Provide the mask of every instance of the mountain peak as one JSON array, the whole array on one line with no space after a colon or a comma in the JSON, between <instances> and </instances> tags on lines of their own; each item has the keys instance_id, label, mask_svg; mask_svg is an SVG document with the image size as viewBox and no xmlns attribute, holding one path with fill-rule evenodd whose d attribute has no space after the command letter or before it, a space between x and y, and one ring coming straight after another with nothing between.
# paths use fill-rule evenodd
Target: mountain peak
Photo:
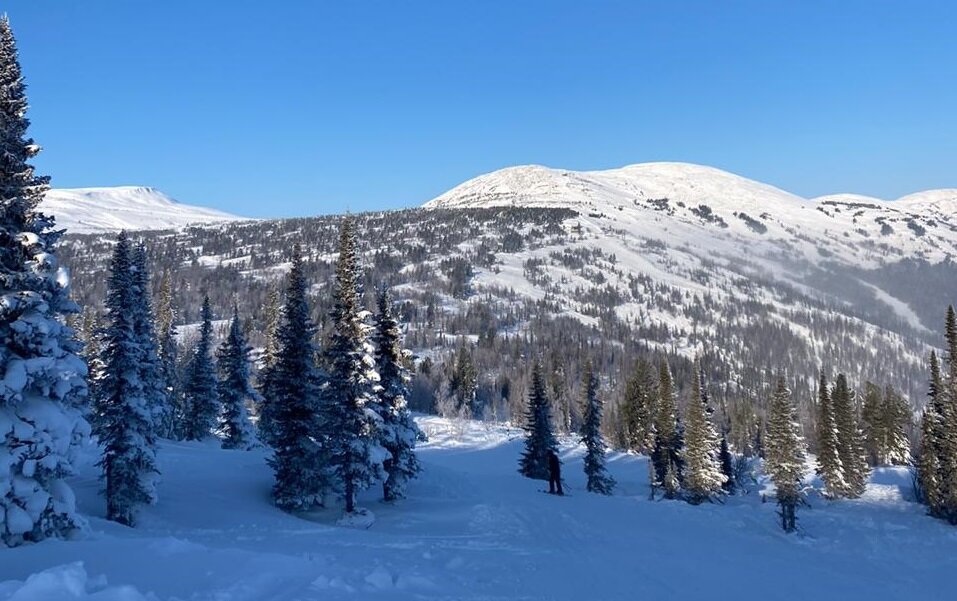
<instances>
[{"instance_id":1,"label":"mountain peak","mask_svg":"<svg viewBox=\"0 0 957 601\"><path fill-rule=\"evenodd\" d=\"M58 228L64 228L71 233L89 233L134 230L176 229L189 225L238 220L243 218L218 210L183 204L155 188L147 186L117 186L113 187L96 187L49 190L41 204L41 210L54 216Z\"/></svg>"}]
</instances>

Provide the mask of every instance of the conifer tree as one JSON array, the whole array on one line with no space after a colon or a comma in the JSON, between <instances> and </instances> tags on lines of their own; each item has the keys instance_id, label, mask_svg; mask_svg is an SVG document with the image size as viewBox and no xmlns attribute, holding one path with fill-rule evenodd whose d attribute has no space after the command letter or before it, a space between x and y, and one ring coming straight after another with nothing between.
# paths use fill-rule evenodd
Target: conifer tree
<instances>
[{"instance_id":1,"label":"conifer tree","mask_svg":"<svg viewBox=\"0 0 957 601\"><path fill-rule=\"evenodd\" d=\"M104 367L102 379L97 383L94 416L94 432L103 450L99 465L103 468L106 485L107 518L125 525L133 525L138 507L155 502L156 459L154 413L143 381L140 367L145 355L137 329L138 318L136 304L140 302L137 291L134 252L125 233L120 233L111 260L106 303L108 324L104 334Z\"/></svg>"},{"instance_id":2,"label":"conifer tree","mask_svg":"<svg viewBox=\"0 0 957 601\"><path fill-rule=\"evenodd\" d=\"M866 453L863 434L860 428L854 398L855 394L848 385L845 374L838 374L832 393L832 404L838 431L839 451L846 486L845 495L851 498L858 498L865 490L870 471L866 458Z\"/></svg>"},{"instance_id":3,"label":"conifer tree","mask_svg":"<svg viewBox=\"0 0 957 601\"><path fill-rule=\"evenodd\" d=\"M670 469L672 479L680 485L682 475L680 451L681 447L681 438L679 430L677 405L674 392L672 376L667 362L662 361L659 367L658 394L655 410L654 428L655 432L655 445L652 455L652 460L655 464L657 479L661 484L667 498L673 498L677 488L670 485L670 481L666 476Z\"/></svg>"},{"instance_id":4,"label":"conifer tree","mask_svg":"<svg viewBox=\"0 0 957 601\"><path fill-rule=\"evenodd\" d=\"M884 406L880 388L871 382L865 382L864 391L864 398L862 407L861 416L868 461L873 465L883 465L886 452L887 426L885 422Z\"/></svg>"},{"instance_id":5,"label":"conifer tree","mask_svg":"<svg viewBox=\"0 0 957 601\"><path fill-rule=\"evenodd\" d=\"M390 453L384 464L386 478L383 484L383 500L390 501L401 498L409 480L417 476L421 468L414 450L417 441L423 436L408 410L407 403L409 374L405 364L405 353L401 347L401 333L393 312L391 299L387 291L383 289L377 297L378 310L375 322L376 328L375 344L376 348L375 360L379 370L381 390L376 408L382 422L379 429L380 443Z\"/></svg>"},{"instance_id":6,"label":"conifer tree","mask_svg":"<svg viewBox=\"0 0 957 601\"><path fill-rule=\"evenodd\" d=\"M718 457L720 444L720 440L709 417L709 409L702 388L700 363L696 360L693 368L691 397L688 404L685 422L686 426L682 456L684 463L684 475L682 486L690 503L697 504L710 499L721 491L725 480Z\"/></svg>"},{"instance_id":7,"label":"conifer tree","mask_svg":"<svg viewBox=\"0 0 957 601\"><path fill-rule=\"evenodd\" d=\"M537 360L533 365L531 387L529 391L529 400L525 423L526 436L525 443L525 449L520 460L519 472L529 478L544 480L548 480L549 476L548 451L557 452L557 445L552 430L549 401L541 365Z\"/></svg>"},{"instance_id":8,"label":"conifer tree","mask_svg":"<svg viewBox=\"0 0 957 601\"><path fill-rule=\"evenodd\" d=\"M278 507L288 510L302 510L323 504L323 498L330 485L328 473L328 460L320 411L321 379L317 365L318 349L315 342L316 326L312 320L300 250L298 246L293 248L281 321L277 333L277 352L274 366L275 376L265 393L271 395L262 405L274 411L268 441L274 452L268 463L274 471L273 500Z\"/></svg>"},{"instance_id":9,"label":"conifer tree","mask_svg":"<svg viewBox=\"0 0 957 601\"><path fill-rule=\"evenodd\" d=\"M283 320L283 310L279 290L274 288L268 292L265 309L265 336L266 342L262 358L262 366L258 375L258 389L260 393L260 401L257 409L258 417L257 427L259 439L267 444L271 444L278 408L270 401L281 395L281 391L276 389L283 387L282 383L276 381L278 371L277 366L281 345L279 334Z\"/></svg>"},{"instance_id":10,"label":"conifer tree","mask_svg":"<svg viewBox=\"0 0 957 601\"><path fill-rule=\"evenodd\" d=\"M947 376L943 383L943 391L937 396L940 407L940 425L937 438L938 458L940 469L940 487L943 499L943 515L949 522L957 524L957 318L953 306L948 306L945 328L945 339L947 347Z\"/></svg>"},{"instance_id":11,"label":"conifer tree","mask_svg":"<svg viewBox=\"0 0 957 601\"><path fill-rule=\"evenodd\" d=\"M581 442L586 446L586 454L584 460L584 469L587 479L586 487L589 492L610 495L614 489L615 481L607 472L605 465L605 455L606 449L601 430L602 424L602 403L598 395L599 380L595 374L592 361L588 360L585 366L583 387L585 396L584 400L585 412Z\"/></svg>"},{"instance_id":12,"label":"conifer tree","mask_svg":"<svg viewBox=\"0 0 957 601\"><path fill-rule=\"evenodd\" d=\"M323 386L323 409L330 445L330 467L345 501L346 514L355 512L357 494L383 477L382 462L388 454L379 443L379 418L372 410L381 391L371 340L372 327L368 322L369 312L362 307L361 272L354 224L351 218L346 218L342 224L333 296L334 304L331 315L332 331L324 354L329 372Z\"/></svg>"},{"instance_id":13,"label":"conifer tree","mask_svg":"<svg viewBox=\"0 0 957 601\"><path fill-rule=\"evenodd\" d=\"M883 425L883 452L881 460L883 465L907 465L910 461L911 452L909 432L913 424L913 416L910 406L904 398L888 385L885 389L882 403Z\"/></svg>"},{"instance_id":14,"label":"conifer tree","mask_svg":"<svg viewBox=\"0 0 957 601\"><path fill-rule=\"evenodd\" d=\"M186 420L181 401L178 365L178 346L176 336L176 321L177 317L171 273L165 270L161 280L156 316L157 346L160 368L169 407L167 418L164 427L166 438L183 438L182 425Z\"/></svg>"},{"instance_id":15,"label":"conifer tree","mask_svg":"<svg viewBox=\"0 0 957 601\"><path fill-rule=\"evenodd\" d=\"M827 495L833 498L838 498L848 494L840 452L840 445L837 425L834 408L826 377L822 372L819 384L817 413L817 472L824 482Z\"/></svg>"},{"instance_id":16,"label":"conifer tree","mask_svg":"<svg viewBox=\"0 0 957 601\"><path fill-rule=\"evenodd\" d=\"M169 422L172 411L168 398L162 364L159 356L155 317L152 308L151 288L146 247L139 243L132 249L132 264L133 274L132 281L134 332L142 354L138 367L147 405L151 413L155 436L160 437L166 434L165 424Z\"/></svg>"},{"instance_id":17,"label":"conifer tree","mask_svg":"<svg viewBox=\"0 0 957 601\"><path fill-rule=\"evenodd\" d=\"M940 425L940 419L932 404L928 403L922 414L920 424L920 441L918 455L916 461L917 477L923 502L927 505L930 515L937 517L945 517L944 498L940 478L940 463L937 451L934 444Z\"/></svg>"},{"instance_id":18,"label":"conifer tree","mask_svg":"<svg viewBox=\"0 0 957 601\"><path fill-rule=\"evenodd\" d=\"M624 415L628 448L641 453L650 454L654 448L655 434L655 416L657 389L655 381L655 374L653 366L643 358L639 358L636 362L633 372L626 385L622 411Z\"/></svg>"},{"instance_id":19,"label":"conifer tree","mask_svg":"<svg viewBox=\"0 0 957 601\"><path fill-rule=\"evenodd\" d=\"M217 351L217 369L219 373L218 394L219 400L222 405L222 413L220 417L219 431L223 449L251 449L255 442L253 430L249 420L247 406L258 401L258 393L252 386L250 380L250 363L249 354L252 349L248 346L241 325L237 309L235 305L227 336Z\"/></svg>"},{"instance_id":20,"label":"conifer tree","mask_svg":"<svg viewBox=\"0 0 957 601\"><path fill-rule=\"evenodd\" d=\"M719 458L719 462L722 474L725 476L725 481L722 486L725 492L729 494L734 494L736 489L735 473L734 466L734 459L731 452L727 438L727 435L723 433L720 439Z\"/></svg>"},{"instance_id":21,"label":"conifer tree","mask_svg":"<svg viewBox=\"0 0 957 601\"><path fill-rule=\"evenodd\" d=\"M69 297L66 273L58 264L55 248L61 233L54 230L54 220L38 211L38 206L48 188L48 178L36 175L30 161L41 149L28 135L27 99L14 39L7 16L0 18L0 172L0 375L0 450L0 508L0 541L8 546L70 534L79 524L72 492L64 479L73 472L74 455L89 433L89 426L82 416L87 401L86 367L79 353L82 349L72 329L65 325L65 318L79 310Z\"/></svg>"},{"instance_id":22,"label":"conifer tree","mask_svg":"<svg viewBox=\"0 0 957 601\"><path fill-rule=\"evenodd\" d=\"M450 392L454 396L456 410L460 416L470 418L473 414L477 384L477 375L470 352L463 339L459 347L453 367L453 373L450 379Z\"/></svg>"},{"instance_id":23,"label":"conifer tree","mask_svg":"<svg viewBox=\"0 0 957 601\"><path fill-rule=\"evenodd\" d=\"M215 370L211 352L213 344L212 315L208 295L205 295L201 312L200 336L193 350L185 370L183 386L183 403L186 410L186 418L184 426L185 439L198 441L207 439L211 436L216 425L220 411Z\"/></svg>"},{"instance_id":24,"label":"conifer tree","mask_svg":"<svg viewBox=\"0 0 957 601\"><path fill-rule=\"evenodd\" d=\"M782 527L787 533L796 530L796 507L801 501L801 481L804 475L805 457L805 449L790 392L783 376L779 376L768 410L765 444L765 469L775 486L777 500L779 505ZM822 380L822 390L826 392L826 381Z\"/></svg>"}]
</instances>

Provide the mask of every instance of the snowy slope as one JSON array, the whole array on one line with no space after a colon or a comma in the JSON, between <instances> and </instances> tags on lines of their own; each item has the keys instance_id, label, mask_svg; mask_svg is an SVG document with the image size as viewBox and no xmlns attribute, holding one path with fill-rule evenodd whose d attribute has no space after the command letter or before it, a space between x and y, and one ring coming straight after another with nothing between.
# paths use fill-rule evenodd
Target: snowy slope
<instances>
[{"instance_id":1,"label":"snowy slope","mask_svg":"<svg viewBox=\"0 0 957 601\"><path fill-rule=\"evenodd\" d=\"M87 233L132 230L176 229L188 225L238 220L243 218L217 210L182 204L156 189L148 187L123 186L94 188L54 189L49 191L41 205L41 210L55 216L57 226L73 233Z\"/></svg>"},{"instance_id":2,"label":"snowy slope","mask_svg":"<svg viewBox=\"0 0 957 601\"><path fill-rule=\"evenodd\" d=\"M609 468L620 484L613 497L585 493L580 447L566 440L562 453L570 497L559 498L537 492L544 483L524 479L515 472L521 447L520 430L474 422L454 423L431 417L419 419L432 441L419 451L426 472L411 488L409 498L394 505L380 504L371 490L363 502L378 518L368 531L335 527L341 507L299 517L286 514L268 504L271 475L262 452L225 451L195 443L164 443L159 456L163 475L159 505L145 510L135 530L104 521L95 469L88 465L76 481L81 509L90 516L90 532L76 542L51 542L0 551L0 599L40 601L69 599L275 601L402 600L549 600L600 601L648 599L818 600L931 601L950 599L957 584L954 528L924 516L922 508L908 501L909 477L901 470L878 471L862 500L829 503L815 496L799 512L800 535L786 536L778 529L774 503L762 503L760 490L713 505L691 506L679 501L648 501L645 457L612 454Z\"/></svg>"},{"instance_id":3,"label":"snowy slope","mask_svg":"<svg viewBox=\"0 0 957 601\"><path fill-rule=\"evenodd\" d=\"M579 172L536 166L511 167L476 177L423 205L427 208L470 208L507 205L566 207L590 213L601 225L626 229L632 236L703 246L707 250L727 250L729 243L751 255L781 254L810 261L838 260L859 266L872 266L907 257L920 257L934 262L957 257L957 189L925 191L892 202L854 194L841 194L809 200L762 183L709 167L684 163L644 163L603 171ZM672 223L677 230L671 236L662 231L661 223Z\"/></svg>"}]
</instances>

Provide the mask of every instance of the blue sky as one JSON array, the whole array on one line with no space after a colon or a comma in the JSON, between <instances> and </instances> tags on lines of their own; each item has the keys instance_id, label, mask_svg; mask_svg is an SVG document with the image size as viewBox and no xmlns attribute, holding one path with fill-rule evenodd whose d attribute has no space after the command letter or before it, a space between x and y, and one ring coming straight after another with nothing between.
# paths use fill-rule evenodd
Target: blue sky
<instances>
[{"instance_id":1,"label":"blue sky","mask_svg":"<svg viewBox=\"0 0 957 601\"><path fill-rule=\"evenodd\" d=\"M2 4L17 34L31 101L32 134L46 150L36 163L60 187L134 184L155 186L179 199L250 216L285 216L414 206L475 175L514 164L536 163L572 169L610 168L643 161L678 160L713 165L808 196L849 191L891 198L922 189L957 186L957 3L881 1L539 1L473 0L350 2L211 0L5 0Z\"/></svg>"}]
</instances>

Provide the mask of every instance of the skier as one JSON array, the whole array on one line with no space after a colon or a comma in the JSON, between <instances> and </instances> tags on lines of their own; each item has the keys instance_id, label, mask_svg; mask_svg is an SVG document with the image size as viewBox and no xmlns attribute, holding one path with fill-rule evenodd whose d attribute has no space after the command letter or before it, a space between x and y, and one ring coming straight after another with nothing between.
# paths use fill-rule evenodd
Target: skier
<instances>
[{"instance_id":1,"label":"skier","mask_svg":"<svg viewBox=\"0 0 957 601\"><path fill-rule=\"evenodd\" d=\"M549 493L554 494L563 495L561 476L561 466L559 458L554 450L549 450L548 453L549 475Z\"/></svg>"}]
</instances>

